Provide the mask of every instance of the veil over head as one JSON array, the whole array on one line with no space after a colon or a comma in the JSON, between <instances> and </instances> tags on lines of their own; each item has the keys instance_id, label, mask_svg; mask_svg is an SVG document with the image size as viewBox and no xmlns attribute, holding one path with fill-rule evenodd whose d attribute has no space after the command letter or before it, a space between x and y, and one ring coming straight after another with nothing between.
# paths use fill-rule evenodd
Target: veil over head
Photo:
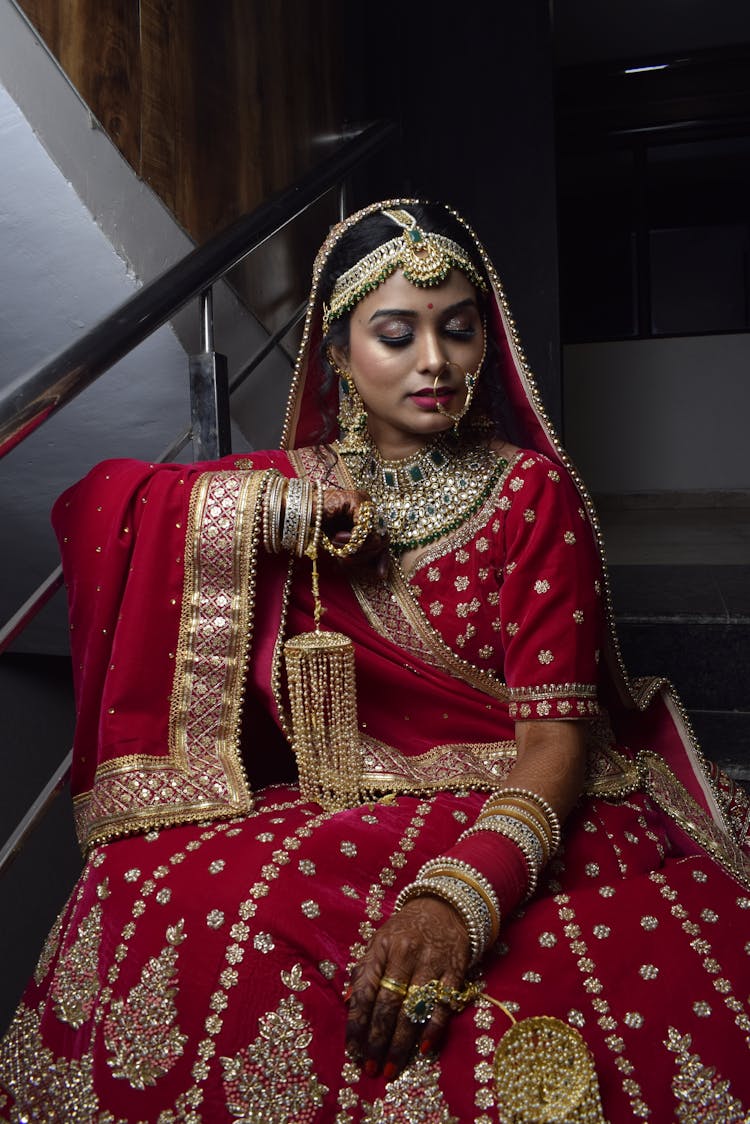
<instances>
[{"instance_id":1,"label":"veil over head","mask_svg":"<svg viewBox=\"0 0 750 1124\"><path fill-rule=\"evenodd\" d=\"M335 383L327 385L319 348L323 337L323 301L320 285L327 261L343 236L368 216L390 209L423 206L425 201L409 198L399 198L372 203L332 227L315 260L303 335L287 407L281 446L287 450L334 440L338 435L335 422L338 404L338 389ZM541 401L534 377L530 369L500 280L486 251L468 222L448 205L440 204L449 216L463 227L485 270L490 284L487 329L497 348L502 396L507 402L514 429L522 446L542 453L572 469ZM321 434L321 415L331 420Z\"/></svg>"}]
</instances>

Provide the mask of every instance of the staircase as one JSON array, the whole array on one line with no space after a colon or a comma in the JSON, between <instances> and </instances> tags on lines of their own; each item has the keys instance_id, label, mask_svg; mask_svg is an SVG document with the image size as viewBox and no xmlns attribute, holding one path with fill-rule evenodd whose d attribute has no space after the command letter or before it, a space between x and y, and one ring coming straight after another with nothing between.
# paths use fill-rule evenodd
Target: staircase
<instances>
[{"instance_id":1,"label":"staircase","mask_svg":"<svg viewBox=\"0 0 750 1124\"><path fill-rule=\"evenodd\" d=\"M703 751L735 779L750 787L750 510L744 508L720 509L653 509L636 515L631 511L601 513L610 560L610 576L619 636L626 665L631 676L666 675L675 685L687 709Z\"/></svg>"}]
</instances>

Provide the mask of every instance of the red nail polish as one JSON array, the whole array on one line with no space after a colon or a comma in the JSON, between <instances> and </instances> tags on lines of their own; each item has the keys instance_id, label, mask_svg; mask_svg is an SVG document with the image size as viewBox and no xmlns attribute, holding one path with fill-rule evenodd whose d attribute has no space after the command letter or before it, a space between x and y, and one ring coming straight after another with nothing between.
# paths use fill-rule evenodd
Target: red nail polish
<instances>
[{"instance_id":1,"label":"red nail polish","mask_svg":"<svg viewBox=\"0 0 750 1124\"><path fill-rule=\"evenodd\" d=\"M383 1070L383 1075L386 1081L391 1081L398 1074L398 1068L393 1062L387 1062Z\"/></svg>"},{"instance_id":2,"label":"red nail polish","mask_svg":"<svg viewBox=\"0 0 750 1124\"><path fill-rule=\"evenodd\" d=\"M367 1076L373 1078L377 1076L379 1071L379 1067L378 1062L374 1059L369 1059L365 1062L364 1069Z\"/></svg>"},{"instance_id":3,"label":"red nail polish","mask_svg":"<svg viewBox=\"0 0 750 1124\"><path fill-rule=\"evenodd\" d=\"M352 996L353 992L353 985L348 985L344 990L342 995L344 1003L348 1003Z\"/></svg>"}]
</instances>

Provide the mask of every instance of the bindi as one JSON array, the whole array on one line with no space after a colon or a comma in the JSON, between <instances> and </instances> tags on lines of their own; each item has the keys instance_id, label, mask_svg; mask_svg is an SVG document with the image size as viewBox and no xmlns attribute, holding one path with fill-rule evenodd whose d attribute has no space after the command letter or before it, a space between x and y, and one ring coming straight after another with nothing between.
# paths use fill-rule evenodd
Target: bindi
<instances>
[{"instance_id":1,"label":"bindi","mask_svg":"<svg viewBox=\"0 0 750 1124\"><path fill-rule=\"evenodd\" d=\"M434 307L432 302L430 302L427 304L427 308L431 310Z\"/></svg>"}]
</instances>

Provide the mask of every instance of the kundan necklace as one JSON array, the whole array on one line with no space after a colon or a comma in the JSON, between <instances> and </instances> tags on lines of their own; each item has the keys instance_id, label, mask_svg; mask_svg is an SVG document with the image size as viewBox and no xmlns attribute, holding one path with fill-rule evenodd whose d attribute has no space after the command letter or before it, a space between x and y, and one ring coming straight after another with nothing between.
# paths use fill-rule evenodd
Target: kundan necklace
<instances>
[{"instance_id":1,"label":"kundan necklace","mask_svg":"<svg viewBox=\"0 0 750 1124\"><path fill-rule=\"evenodd\" d=\"M386 524L392 548L397 554L430 544L459 527L478 510L507 466L507 461L494 452L484 442L466 441L441 434L434 441L411 456L393 461L383 460L374 444L368 440L366 449L349 450L341 443L338 448L358 488L368 493Z\"/></svg>"}]
</instances>

